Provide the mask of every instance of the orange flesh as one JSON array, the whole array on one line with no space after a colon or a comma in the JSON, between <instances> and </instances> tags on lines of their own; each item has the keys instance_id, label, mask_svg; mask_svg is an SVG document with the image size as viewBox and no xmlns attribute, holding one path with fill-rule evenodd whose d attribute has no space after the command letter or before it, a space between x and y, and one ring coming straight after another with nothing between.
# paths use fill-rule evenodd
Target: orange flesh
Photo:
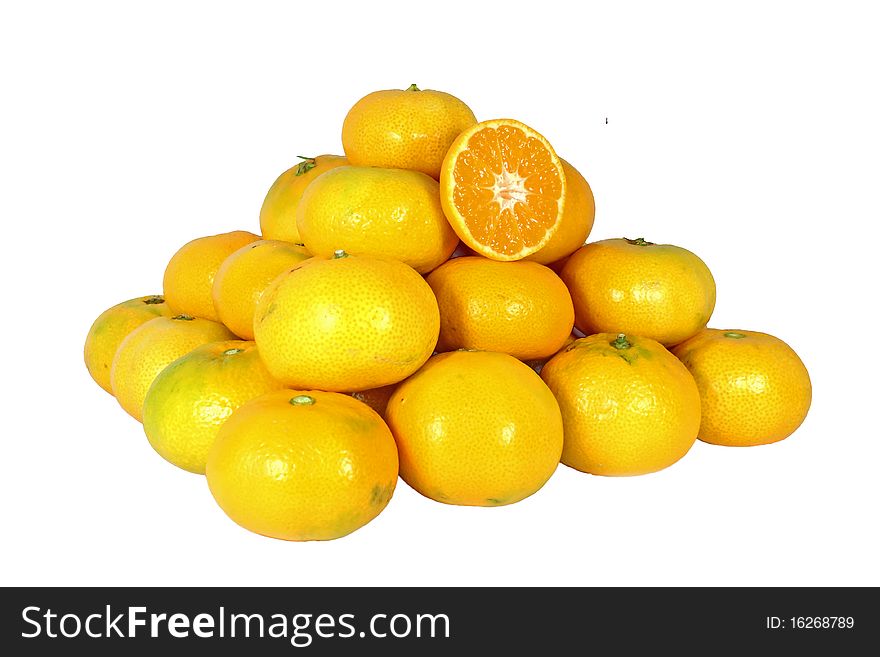
<instances>
[{"instance_id":1,"label":"orange flesh","mask_svg":"<svg viewBox=\"0 0 880 657\"><path fill-rule=\"evenodd\" d=\"M495 252L507 256L513 256L544 242L551 236L560 215L559 201L564 190L559 162L541 141L514 126L502 125L496 128L487 127L475 132L468 140L466 148L458 156L453 169L454 183L453 202L475 241Z\"/></svg>"}]
</instances>

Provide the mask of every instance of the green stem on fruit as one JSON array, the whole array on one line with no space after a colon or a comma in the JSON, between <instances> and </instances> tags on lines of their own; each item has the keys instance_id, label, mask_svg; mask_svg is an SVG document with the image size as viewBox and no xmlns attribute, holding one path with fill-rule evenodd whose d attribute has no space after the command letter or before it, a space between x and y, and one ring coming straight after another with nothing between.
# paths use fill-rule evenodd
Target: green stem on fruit
<instances>
[{"instance_id":1,"label":"green stem on fruit","mask_svg":"<svg viewBox=\"0 0 880 657\"><path fill-rule=\"evenodd\" d=\"M150 305L161 304L165 302L165 298L159 295L155 295L143 300L143 303Z\"/></svg>"},{"instance_id":2,"label":"green stem on fruit","mask_svg":"<svg viewBox=\"0 0 880 657\"><path fill-rule=\"evenodd\" d=\"M316 158L298 155L297 157L303 160L296 166L295 176L299 176L303 175L312 169L316 166Z\"/></svg>"},{"instance_id":3,"label":"green stem on fruit","mask_svg":"<svg viewBox=\"0 0 880 657\"><path fill-rule=\"evenodd\" d=\"M629 349L632 345L627 339L625 334L620 333L614 341L610 342L611 346L612 346L619 350Z\"/></svg>"},{"instance_id":4,"label":"green stem on fruit","mask_svg":"<svg viewBox=\"0 0 880 657\"><path fill-rule=\"evenodd\" d=\"M407 91L421 91L415 83L413 83L405 90Z\"/></svg>"},{"instance_id":5,"label":"green stem on fruit","mask_svg":"<svg viewBox=\"0 0 880 657\"><path fill-rule=\"evenodd\" d=\"M290 405L299 406L311 405L315 404L315 399L308 395L297 395L289 400Z\"/></svg>"},{"instance_id":6,"label":"green stem on fruit","mask_svg":"<svg viewBox=\"0 0 880 657\"><path fill-rule=\"evenodd\" d=\"M333 259L338 259L345 258L349 257L349 254L345 251L341 249L337 249L339 250L335 250L333 255Z\"/></svg>"},{"instance_id":7,"label":"green stem on fruit","mask_svg":"<svg viewBox=\"0 0 880 657\"><path fill-rule=\"evenodd\" d=\"M624 238L625 241L629 244L639 246L650 246L655 244L655 243L647 241L642 237L634 239Z\"/></svg>"},{"instance_id":8,"label":"green stem on fruit","mask_svg":"<svg viewBox=\"0 0 880 657\"><path fill-rule=\"evenodd\" d=\"M725 334L722 335L727 338L737 339L741 339L747 337L743 334L738 332L731 331L723 333Z\"/></svg>"},{"instance_id":9,"label":"green stem on fruit","mask_svg":"<svg viewBox=\"0 0 880 657\"><path fill-rule=\"evenodd\" d=\"M195 319L193 316L186 314L180 314L171 318L171 319L176 320L188 321L192 321Z\"/></svg>"}]
</instances>

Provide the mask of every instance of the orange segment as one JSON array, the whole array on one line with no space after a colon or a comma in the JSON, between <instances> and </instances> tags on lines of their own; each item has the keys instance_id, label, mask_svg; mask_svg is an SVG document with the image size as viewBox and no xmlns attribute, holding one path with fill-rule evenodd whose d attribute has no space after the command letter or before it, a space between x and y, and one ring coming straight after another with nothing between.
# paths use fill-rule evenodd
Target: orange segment
<instances>
[{"instance_id":1,"label":"orange segment","mask_svg":"<svg viewBox=\"0 0 880 657\"><path fill-rule=\"evenodd\" d=\"M557 230L562 214L565 196L565 177L561 162L549 142L536 131L517 121L509 119L498 119L479 123L459 135L450 148L442 165L440 182L442 207L449 222L462 241L478 253L495 260L519 260L541 249Z\"/></svg>"}]
</instances>

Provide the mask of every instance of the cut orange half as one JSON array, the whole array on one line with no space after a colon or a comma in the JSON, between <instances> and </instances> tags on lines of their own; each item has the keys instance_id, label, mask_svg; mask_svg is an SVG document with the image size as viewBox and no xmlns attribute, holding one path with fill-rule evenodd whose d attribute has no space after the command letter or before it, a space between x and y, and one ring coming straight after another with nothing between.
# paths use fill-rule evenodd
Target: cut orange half
<instances>
[{"instance_id":1,"label":"cut orange half","mask_svg":"<svg viewBox=\"0 0 880 657\"><path fill-rule=\"evenodd\" d=\"M452 144L442 164L440 181L441 201L445 215L460 239L475 252L491 259L505 261L519 260L541 249L557 231L562 215L565 196L565 177L561 161L547 140L532 128L512 119L496 119L479 123L460 134Z\"/></svg>"}]
</instances>

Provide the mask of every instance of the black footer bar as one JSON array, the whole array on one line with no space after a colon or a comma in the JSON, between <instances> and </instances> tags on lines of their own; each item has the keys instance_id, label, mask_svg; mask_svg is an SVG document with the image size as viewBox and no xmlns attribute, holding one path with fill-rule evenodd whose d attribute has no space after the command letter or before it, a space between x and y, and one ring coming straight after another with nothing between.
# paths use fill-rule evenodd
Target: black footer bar
<instances>
[{"instance_id":1,"label":"black footer bar","mask_svg":"<svg viewBox=\"0 0 880 657\"><path fill-rule=\"evenodd\" d=\"M810 647L811 651L827 649L844 655L876 638L879 608L875 589L803 588L334 588L8 588L2 590L2 643L5 654L61 654L71 649L86 649L90 655L118 655L139 646L162 650L162 655L193 654L192 650L209 649L216 654L342 654L380 651L384 654L448 655L457 650L510 650L514 655L578 650L675 650L677 654L711 654L741 649Z\"/></svg>"}]
</instances>

